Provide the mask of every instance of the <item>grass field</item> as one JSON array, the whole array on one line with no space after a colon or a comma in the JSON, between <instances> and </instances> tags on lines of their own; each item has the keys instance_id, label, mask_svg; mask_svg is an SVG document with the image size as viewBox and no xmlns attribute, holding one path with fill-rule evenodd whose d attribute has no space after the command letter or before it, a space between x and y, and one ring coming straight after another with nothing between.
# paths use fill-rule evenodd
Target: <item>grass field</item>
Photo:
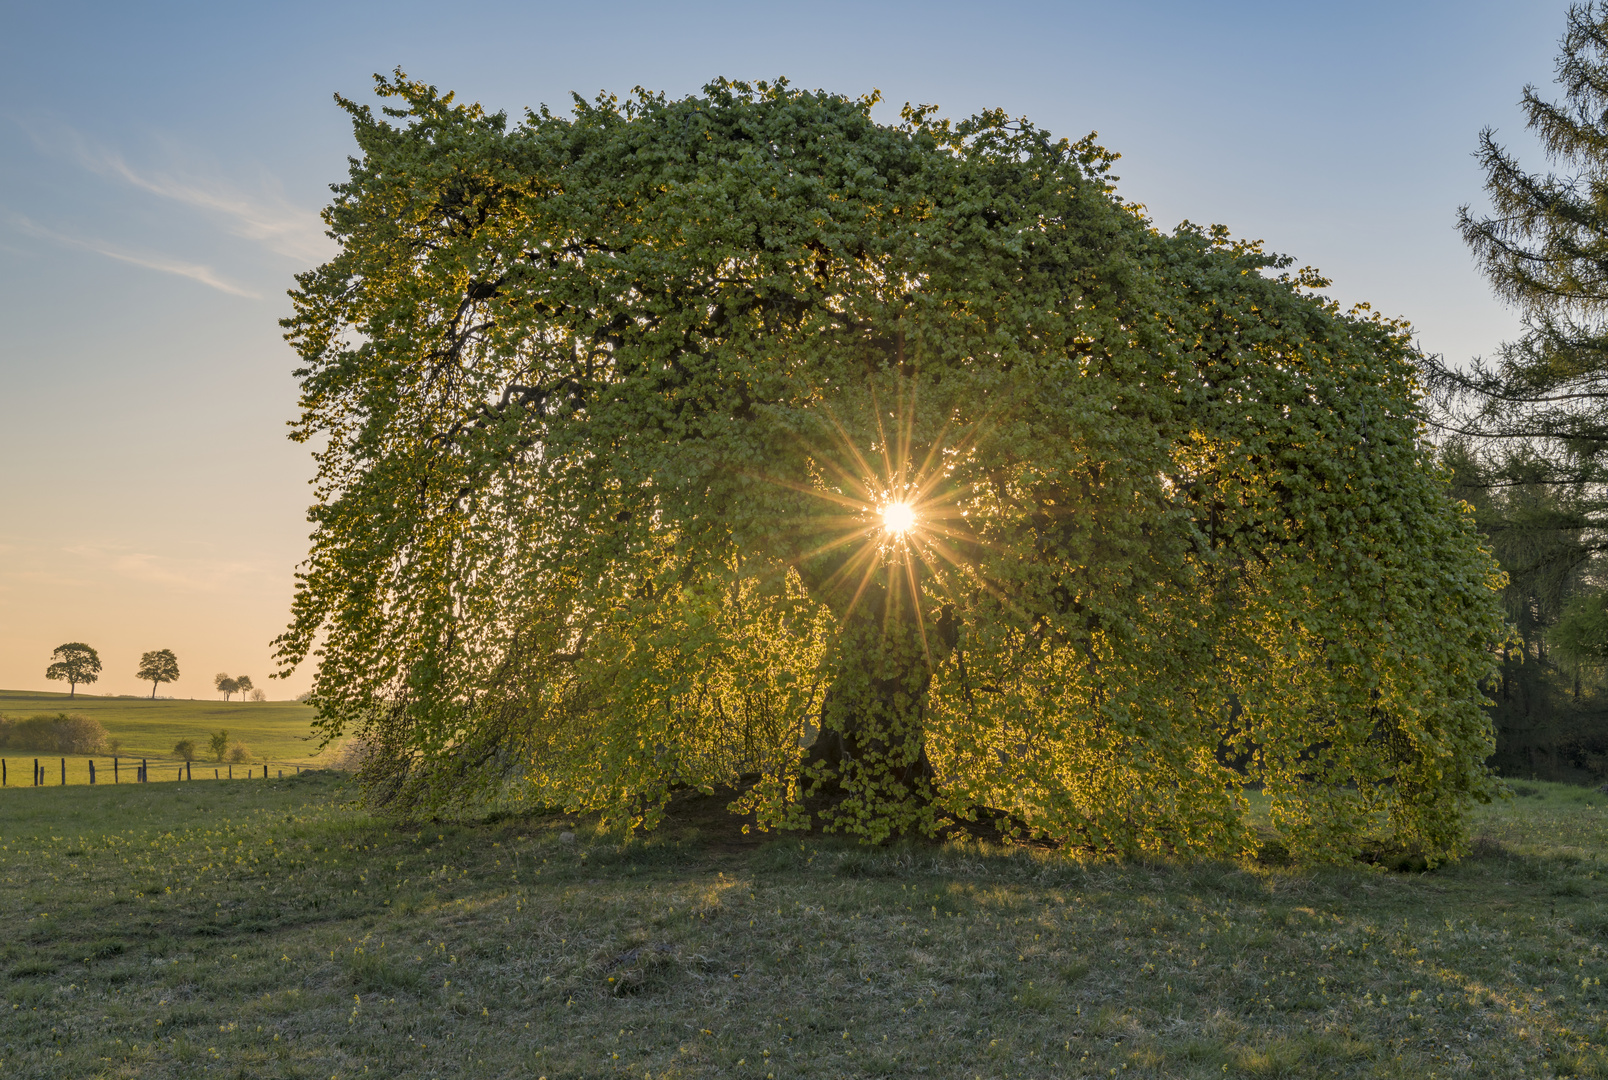
<instances>
[{"instance_id":1,"label":"grass field","mask_svg":"<svg viewBox=\"0 0 1608 1080\"><path fill-rule=\"evenodd\" d=\"M1608 969L1604 795L1555 785L1520 785L1521 797L1481 811L1477 856L1425 875L1221 863L1082 863L1047 851L966 844L863 849L817 839L744 837L711 799L678 804L661 833L627 841L557 816L470 824L388 825L351 806L341 777L312 772L286 781L6 790L0 802L0 1075L26 1077L353 1077L362 1076L701 1077L1429 1077L1608 1076Z\"/></svg>"},{"instance_id":2,"label":"grass field","mask_svg":"<svg viewBox=\"0 0 1608 1080\"><path fill-rule=\"evenodd\" d=\"M0 690L0 715L23 717L37 714L80 713L100 721L114 738L121 740L120 757L168 760L178 740L191 738L205 755L209 734L221 729L249 747L255 760L307 765L330 759L333 749L319 756L317 741L311 738L312 707L290 702L245 702L158 700L124 697L108 697ZM19 771L26 784L34 755L33 751L0 751L8 762L8 772ZM88 783L87 758L69 756L69 783ZM59 783L59 757L50 757L50 784ZM172 769L162 772L152 767L152 779L172 779ZM109 764L109 754L96 756L97 769Z\"/></svg>"}]
</instances>

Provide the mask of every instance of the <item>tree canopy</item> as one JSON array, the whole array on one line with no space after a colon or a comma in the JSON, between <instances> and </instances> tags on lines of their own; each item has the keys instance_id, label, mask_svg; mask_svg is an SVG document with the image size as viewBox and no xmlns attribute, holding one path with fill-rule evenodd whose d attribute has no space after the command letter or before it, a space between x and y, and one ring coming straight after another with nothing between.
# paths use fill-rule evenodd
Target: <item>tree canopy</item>
<instances>
[{"instance_id":1,"label":"tree canopy","mask_svg":"<svg viewBox=\"0 0 1608 1080\"><path fill-rule=\"evenodd\" d=\"M1608 448L1608 2L1572 5L1555 67L1563 102L1548 101L1533 85L1524 88L1522 99L1528 125L1550 162L1566 170L1561 174L1532 172L1487 129L1480 133L1478 155L1484 168L1491 212L1479 215L1465 205L1459 212L1459 228L1498 295L1521 311L1526 331L1516 340L1502 345L1494 362L1477 362L1469 373L1455 370L1438 361L1430 365L1432 377L1450 410L1444 425L1461 434L1531 443L1551 472L1543 480L1569 484L1602 481L1602 459ZM1608 507L1598 495L1589 508L1594 522L1601 524Z\"/></svg>"},{"instance_id":2,"label":"tree canopy","mask_svg":"<svg viewBox=\"0 0 1608 1080\"><path fill-rule=\"evenodd\" d=\"M160 684L174 682L179 679L180 673L176 656L171 650L164 649L146 652L142 654L136 677L143 681L148 680L153 682L152 700Z\"/></svg>"},{"instance_id":3,"label":"tree canopy","mask_svg":"<svg viewBox=\"0 0 1608 1080\"><path fill-rule=\"evenodd\" d=\"M1520 647L1504 650L1496 704L1499 768L1563 779L1608 772L1608 733L1602 721L1604 657L1597 644L1605 597L1604 560L1608 550L1608 195L1608 2L1571 5L1555 66L1561 101L1527 85L1521 98L1528 124L1554 171L1534 171L1486 129L1479 136L1478 156L1485 171L1489 210L1460 209L1458 226L1497 294L1522 313L1522 335L1466 369L1454 368L1438 357L1424 358L1437 405L1431 416L1448 439L1444 456L1457 475L1457 492L1474 504L1508 579L1503 599Z\"/></svg>"},{"instance_id":4,"label":"tree canopy","mask_svg":"<svg viewBox=\"0 0 1608 1080\"><path fill-rule=\"evenodd\" d=\"M72 642L58 646L53 652L53 662L47 667L46 678L55 681L68 681L70 686L70 697L74 696L78 684L93 684L97 679L102 666L96 650L84 643Z\"/></svg>"},{"instance_id":5,"label":"tree canopy","mask_svg":"<svg viewBox=\"0 0 1608 1080\"><path fill-rule=\"evenodd\" d=\"M370 744L363 771L371 797L406 811L508 783L527 798L650 825L675 787L734 785L764 827L815 822L874 839L1003 810L1020 830L1098 851L1244 852L1252 842L1243 789L1260 784L1293 852L1318 858L1354 854L1375 822L1435 858L1457 850L1468 803L1492 791L1481 691L1501 627L1496 571L1427 455L1415 418L1417 361L1406 326L1313 295L1326 282L1214 227L1161 232L1115 193L1111 154L992 111L957 123L909 106L896 126L872 120L873 99L722 80L681 101L643 92L509 121L400 74L377 80L384 114L345 99L360 149L324 217L341 251L298 279L286 334L303 358L299 438L318 446L313 545L277 655L287 669L317 655L314 699L327 737L355 728Z\"/></svg>"}]
</instances>

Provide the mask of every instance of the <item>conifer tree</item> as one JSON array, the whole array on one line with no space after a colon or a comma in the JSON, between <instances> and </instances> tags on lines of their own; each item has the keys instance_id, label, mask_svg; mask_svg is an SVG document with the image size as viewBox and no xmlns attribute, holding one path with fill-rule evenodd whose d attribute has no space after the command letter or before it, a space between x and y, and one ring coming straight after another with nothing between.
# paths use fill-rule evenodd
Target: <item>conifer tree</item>
<instances>
[{"instance_id":1,"label":"conifer tree","mask_svg":"<svg viewBox=\"0 0 1608 1080\"><path fill-rule=\"evenodd\" d=\"M1440 363L1431 365L1432 380L1449 409L1444 426L1469 435L1527 441L1542 452L1543 482L1573 483L1600 480L1608 445L1608 1L1571 6L1555 69L1563 100L1547 100L1533 84L1524 88L1522 102L1529 126L1556 171L1533 172L1499 141L1493 128L1481 131L1477 155L1485 171L1490 213L1477 214L1467 206L1460 208L1458 226L1497 294L1522 312L1525 330L1517 340L1501 345L1494 362L1477 362L1469 373L1457 372ZM1604 522L1608 509L1599 499L1589 509L1593 522Z\"/></svg>"}]
</instances>

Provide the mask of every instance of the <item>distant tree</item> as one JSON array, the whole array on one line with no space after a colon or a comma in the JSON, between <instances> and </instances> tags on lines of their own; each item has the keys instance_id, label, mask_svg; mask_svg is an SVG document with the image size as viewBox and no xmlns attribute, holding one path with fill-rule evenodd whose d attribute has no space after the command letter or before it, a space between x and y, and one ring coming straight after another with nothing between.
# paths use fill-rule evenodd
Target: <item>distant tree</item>
<instances>
[{"instance_id":1,"label":"distant tree","mask_svg":"<svg viewBox=\"0 0 1608 1080\"><path fill-rule=\"evenodd\" d=\"M250 700L259 703L267 701L267 695L261 688L255 688L250 691Z\"/></svg>"},{"instance_id":2,"label":"distant tree","mask_svg":"<svg viewBox=\"0 0 1608 1080\"><path fill-rule=\"evenodd\" d=\"M210 736L209 747L216 760L222 762L228 749L229 741L227 730L220 730Z\"/></svg>"},{"instance_id":3,"label":"distant tree","mask_svg":"<svg viewBox=\"0 0 1608 1080\"><path fill-rule=\"evenodd\" d=\"M84 643L74 642L58 646L53 653L53 662L47 667L46 678L55 681L68 681L70 686L70 697L74 697L77 683L91 684L97 681L102 665L96 650Z\"/></svg>"},{"instance_id":4,"label":"distant tree","mask_svg":"<svg viewBox=\"0 0 1608 1080\"><path fill-rule=\"evenodd\" d=\"M242 694L242 701L246 700L246 696L255 688L250 677L246 675L242 675L235 679L235 689Z\"/></svg>"},{"instance_id":5,"label":"distant tree","mask_svg":"<svg viewBox=\"0 0 1608 1080\"><path fill-rule=\"evenodd\" d=\"M242 743L236 742L229 749L228 756L230 763L245 763L251 760L251 752L249 747Z\"/></svg>"},{"instance_id":6,"label":"distant tree","mask_svg":"<svg viewBox=\"0 0 1608 1080\"><path fill-rule=\"evenodd\" d=\"M176 656L171 650L164 649L145 652L142 656L137 674L138 679L153 681L152 701L154 700L158 686L162 683L175 682L180 677L180 673Z\"/></svg>"},{"instance_id":7,"label":"distant tree","mask_svg":"<svg viewBox=\"0 0 1608 1080\"><path fill-rule=\"evenodd\" d=\"M175 744L173 753L188 763L192 761L197 757L197 748L194 740L184 739Z\"/></svg>"},{"instance_id":8,"label":"distant tree","mask_svg":"<svg viewBox=\"0 0 1608 1080\"><path fill-rule=\"evenodd\" d=\"M224 693L226 702L232 694L239 689L238 681L224 673L219 672L213 680L217 691Z\"/></svg>"}]
</instances>

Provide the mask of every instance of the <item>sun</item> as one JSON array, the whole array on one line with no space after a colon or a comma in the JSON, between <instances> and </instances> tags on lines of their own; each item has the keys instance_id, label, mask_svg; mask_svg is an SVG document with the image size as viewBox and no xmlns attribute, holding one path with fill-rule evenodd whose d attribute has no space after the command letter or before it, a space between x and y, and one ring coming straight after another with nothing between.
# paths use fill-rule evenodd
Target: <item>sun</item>
<instances>
[{"instance_id":1,"label":"sun","mask_svg":"<svg viewBox=\"0 0 1608 1080\"><path fill-rule=\"evenodd\" d=\"M900 537L914 527L916 519L915 509L909 504L904 502L889 502L881 511L884 531Z\"/></svg>"}]
</instances>

